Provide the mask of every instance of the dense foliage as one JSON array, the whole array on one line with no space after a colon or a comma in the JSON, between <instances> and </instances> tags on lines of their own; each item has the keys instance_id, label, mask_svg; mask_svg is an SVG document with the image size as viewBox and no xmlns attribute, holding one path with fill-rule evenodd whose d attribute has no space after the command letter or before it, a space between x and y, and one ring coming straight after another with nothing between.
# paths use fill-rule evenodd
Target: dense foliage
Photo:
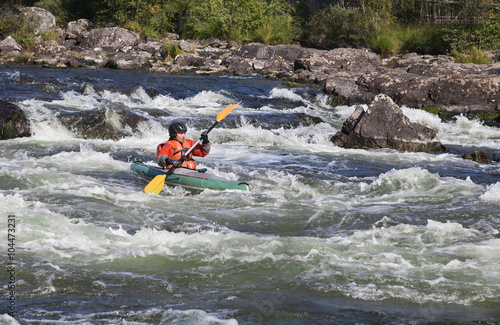
<instances>
[{"instance_id":1,"label":"dense foliage","mask_svg":"<svg viewBox=\"0 0 500 325\"><path fill-rule=\"evenodd\" d=\"M179 33L181 37L203 39L213 37L242 43L255 41L267 44L278 44L298 42L307 46L329 49L340 47L368 47L385 56L412 51L423 53L454 53L454 55L500 49L500 5L497 0L469 0L461 2L454 1L452 5L439 2L425 2L418 0L339 0L313 13L306 0L299 0L292 6L289 0L82 0L7 0L7 6L11 8L22 6L38 6L51 11L57 18L58 25L64 26L68 21L86 18L92 21L95 27L110 26L120 26L140 32L144 36L159 37L170 32ZM30 31L22 23L11 21L15 18L4 13L0 18L0 35L3 39L9 34L15 34L18 40ZM434 21L436 12L447 16L449 20Z\"/></svg>"},{"instance_id":2,"label":"dense foliage","mask_svg":"<svg viewBox=\"0 0 500 325\"><path fill-rule=\"evenodd\" d=\"M5 11L1 13L0 26L0 39L3 39L9 36L13 37L17 42L21 46L26 49L33 49L36 43L35 39L34 30L34 26L28 22L27 24L23 15L18 13L14 11Z\"/></svg>"},{"instance_id":3,"label":"dense foliage","mask_svg":"<svg viewBox=\"0 0 500 325\"><path fill-rule=\"evenodd\" d=\"M184 35L190 38L204 38L215 37L243 42L254 41L270 44L281 43L290 43L292 36L292 18L289 12L291 7L288 2L281 0L196 0L192 2L187 14L188 18Z\"/></svg>"}]
</instances>

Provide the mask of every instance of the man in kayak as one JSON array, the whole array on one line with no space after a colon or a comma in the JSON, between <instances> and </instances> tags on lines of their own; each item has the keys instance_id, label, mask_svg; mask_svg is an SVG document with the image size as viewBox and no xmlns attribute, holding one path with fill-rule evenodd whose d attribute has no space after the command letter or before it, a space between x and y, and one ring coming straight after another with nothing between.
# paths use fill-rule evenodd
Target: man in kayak
<instances>
[{"instance_id":1,"label":"man in kayak","mask_svg":"<svg viewBox=\"0 0 500 325\"><path fill-rule=\"evenodd\" d=\"M211 145L209 141L207 131L203 132L201 136L202 143L197 145L190 153L187 157L184 157L185 153L197 142L186 138L187 126L182 122L174 122L168 127L169 135L169 140L157 146L157 159L158 165L164 168L179 167L184 167L192 169L196 169L196 162L192 159L193 155L203 157L209 153Z\"/></svg>"}]
</instances>

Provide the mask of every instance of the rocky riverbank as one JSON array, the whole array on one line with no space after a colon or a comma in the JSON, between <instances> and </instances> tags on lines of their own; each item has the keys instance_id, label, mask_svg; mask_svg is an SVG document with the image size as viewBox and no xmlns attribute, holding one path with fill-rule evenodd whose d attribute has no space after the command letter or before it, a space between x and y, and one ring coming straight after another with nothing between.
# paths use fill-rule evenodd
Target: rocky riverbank
<instances>
[{"instance_id":1,"label":"rocky riverbank","mask_svg":"<svg viewBox=\"0 0 500 325\"><path fill-rule=\"evenodd\" d=\"M332 104L369 104L378 94L386 94L398 105L430 109L443 115L464 114L475 115L490 120L500 121L500 53L491 53L492 65L459 64L450 56L426 56L411 54L389 60L382 60L377 54L365 49L347 49L321 50L301 47L297 45L284 45L270 46L256 43L241 45L216 39L204 40L179 40L177 35L172 34L160 39L143 38L138 33L121 28L102 28L94 29L88 20L71 21L65 29L55 28L55 18L50 12L37 8L25 8L30 15L38 15L39 31L48 30L54 31L57 39L44 41L39 36L34 52L26 52L11 38L0 41L0 64L33 64L64 68L96 66L117 69L142 69L172 74L193 71L198 74L239 74L258 73L296 83L311 83L323 88L326 93L332 95ZM172 57L172 48L178 48L183 52Z\"/></svg>"},{"instance_id":2,"label":"rocky riverbank","mask_svg":"<svg viewBox=\"0 0 500 325\"><path fill-rule=\"evenodd\" d=\"M32 64L62 68L98 67L116 69L138 69L175 74L189 71L198 74L260 74L298 84L315 84L331 97L331 106L363 104L370 104L382 93L399 106L403 105L430 110L444 118L458 114L481 117L493 124L500 124L500 53L491 53L492 65L458 64L452 57L409 54L402 57L383 60L376 54L368 50L342 48L331 50L304 48L298 45L282 45L272 46L255 43L241 45L216 39L202 40L180 40L178 35L172 34L159 39L143 38L138 33L122 28L94 28L88 20L71 21L65 29L55 28L55 18L50 12L37 8L26 8L25 15L36 15L39 22L39 31L52 31L56 36L54 40L44 40L38 36L34 52L26 51L10 37L0 41L0 65L19 64Z\"/></svg>"}]
</instances>

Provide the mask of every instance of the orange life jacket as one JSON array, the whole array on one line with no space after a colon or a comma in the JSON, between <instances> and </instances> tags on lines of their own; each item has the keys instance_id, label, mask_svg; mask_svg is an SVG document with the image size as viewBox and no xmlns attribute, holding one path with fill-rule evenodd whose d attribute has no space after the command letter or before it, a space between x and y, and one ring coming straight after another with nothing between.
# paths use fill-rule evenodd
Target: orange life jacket
<instances>
[{"instance_id":1,"label":"orange life jacket","mask_svg":"<svg viewBox=\"0 0 500 325\"><path fill-rule=\"evenodd\" d=\"M178 142L178 141L174 139L165 142L157 146L157 158L159 159L161 155L166 155L173 160L180 160L184 155L184 154L197 142L189 139L185 139L183 143ZM183 162L181 166L187 168L192 169L196 169L196 163L193 158L193 154L197 156L202 156L203 158L206 154L202 146L198 145L187 157L185 157ZM170 165L166 167L167 169L173 167Z\"/></svg>"}]
</instances>

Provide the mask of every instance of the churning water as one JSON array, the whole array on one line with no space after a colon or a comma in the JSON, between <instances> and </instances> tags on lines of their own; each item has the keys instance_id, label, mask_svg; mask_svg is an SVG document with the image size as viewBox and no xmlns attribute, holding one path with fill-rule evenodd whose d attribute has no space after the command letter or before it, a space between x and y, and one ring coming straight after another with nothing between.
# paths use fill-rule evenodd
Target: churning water
<instances>
[{"instance_id":1,"label":"churning water","mask_svg":"<svg viewBox=\"0 0 500 325\"><path fill-rule=\"evenodd\" d=\"M409 119L435 129L449 152L440 154L398 152L391 150L358 150L335 147L329 140L355 107L329 107L317 88L288 88L281 83L256 76L172 76L156 73L91 69L45 69L34 67L1 67L0 72L0 98L14 102L28 114L34 136L0 142L0 256L5 267L0 274L3 296L0 308L0 322L12 321L7 314L14 305L16 320L22 324L369 324L500 323L500 162L484 166L461 158L462 153L481 150L497 154L500 148L500 130L461 116L448 123L426 112L402 107ZM178 188L166 188L157 196L143 193L147 181L128 169L135 159L154 165L156 145L166 140L170 121L181 119L188 123L188 138L197 139L224 107L237 102L238 106L210 134L212 153L196 161L217 176L250 183L252 192L206 190L195 193ZM104 137L90 125L78 128L62 117L98 109L106 113L100 121L120 137ZM117 113L127 111L143 118L135 129L125 124ZM321 118L323 122L312 126L295 123L295 117L302 113ZM14 262L15 294L8 290ZM8 229L15 228L15 240L9 240Z\"/></svg>"}]
</instances>

